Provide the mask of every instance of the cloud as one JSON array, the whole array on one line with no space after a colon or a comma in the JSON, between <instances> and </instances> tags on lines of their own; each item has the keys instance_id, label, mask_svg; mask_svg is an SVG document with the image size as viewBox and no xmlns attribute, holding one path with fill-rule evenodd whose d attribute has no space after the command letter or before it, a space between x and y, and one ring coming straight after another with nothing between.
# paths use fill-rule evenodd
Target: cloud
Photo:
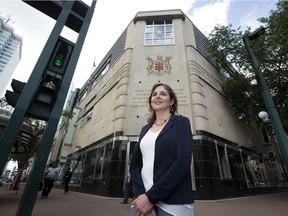
<instances>
[{"instance_id":1,"label":"cloud","mask_svg":"<svg viewBox=\"0 0 288 216\"><path fill-rule=\"evenodd\" d=\"M240 19L241 27L245 29L246 29L247 25L248 26L252 27L252 29L257 27L258 26L259 28L259 21L257 21L258 15L257 17L256 11L250 11L250 12L245 15L245 16Z\"/></svg>"},{"instance_id":2,"label":"cloud","mask_svg":"<svg viewBox=\"0 0 288 216\"><path fill-rule=\"evenodd\" d=\"M228 23L228 14L231 4L231 0L221 0L223 1L208 2L203 6L195 8L193 8L189 14L189 17L194 24L207 36L213 29L216 24L225 25L229 24Z\"/></svg>"},{"instance_id":3,"label":"cloud","mask_svg":"<svg viewBox=\"0 0 288 216\"><path fill-rule=\"evenodd\" d=\"M241 27L245 29L246 29L247 26L251 27L252 30L259 28L262 24L257 20L261 17L267 17L269 16L268 12L266 15L264 15L260 12L265 11L269 12L273 9L276 9L276 7L273 1L267 1L269 2L264 2L258 3L258 6L254 5L252 5L244 16L240 18Z\"/></svg>"}]
</instances>

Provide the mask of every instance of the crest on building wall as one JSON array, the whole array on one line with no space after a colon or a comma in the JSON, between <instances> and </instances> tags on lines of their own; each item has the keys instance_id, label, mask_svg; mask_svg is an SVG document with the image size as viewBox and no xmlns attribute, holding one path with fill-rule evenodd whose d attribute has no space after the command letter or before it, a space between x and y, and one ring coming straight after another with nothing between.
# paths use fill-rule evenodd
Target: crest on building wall
<instances>
[{"instance_id":1,"label":"crest on building wall","mask_svg":"<svg viewBox=\"0 0 288 216\"><path fill-rule=\"evenodd\" d=\"M166 56L164 60L163 57L158 55L156 59L157 60L153 60L153 59L149 57L145 58L148 60L147 72L148 70L148 75L151 74L157 75L170 74L171 72L171 68L172 68L170 64L170 59L172 59L172 57L171 56L167 57Z\"/></svg>"}]
</instances>

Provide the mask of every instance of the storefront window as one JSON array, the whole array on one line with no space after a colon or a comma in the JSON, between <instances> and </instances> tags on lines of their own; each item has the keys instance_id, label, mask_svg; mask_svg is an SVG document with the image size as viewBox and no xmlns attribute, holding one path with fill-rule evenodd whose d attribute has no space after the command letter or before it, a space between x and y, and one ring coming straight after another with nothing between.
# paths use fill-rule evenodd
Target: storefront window
<instances>
[{"instance_id":1,"label":"storefront window","mask_svg":"<svg viewBox=\"0 0 288 216\"><path fill-rule=\"evenodd\" d=\"M71 184L75 184L80 185L81 181L81 178L83 170L82 167L83 167L82 158L80 155L78 158L71 161L71 167L73 174L70 182Z\"/></svg>"},{"instance_id":2,"label":"storefront window","mask_svg":"<svg viewBox=\"0 0 288 216\"><path fill-rule=\"evenodd\" d=\"M109 144L108 145L107 143L104 157L103 166L102 177L112 177L110 176L111 174L111 164L112 148L112 143Z\"/></svg>"},{"instance_id":3,"label":"storefront window","mask_svg":"<svg viewBox=\"0 0 288 216\"><path fill-rule=\"evenodd\" d=\"M105 146L104 146L97 148L97 153L95 163L95 168L93 176L98 179L98 178L102 178L102 171L104 163L104 156L105 150Z\"/></svg>"},{"instance_id":4,"label":"storefront window","mask_svg":"<svg viewBox=\"0 0 288 216\"><path fill-rule=\"evenodd\" d=\"M95 165L96 151L94 150L89 152L86 155L85 165L83 175L83 181L85 181L92 180L93 178L93 172Z\"/></svg>"},{"instance_id":5,"label":"storefront window","mask_svg":"<svg viewBox=\"0 0 288 216\"><path fill-rule=\"evenodd\" d=\"M227 155L227 147L225 146L218 146L220 145L217 146L219 159L221 173L221 177L224 178L231 178L231 174L229 165L229 161Z\"/></svg>"},{"instance_id":6,"label":"storefront window","mask_svg":"<svg viewBox=\"0 0 288 216\"><path fill-rule=\"evenodd\" d=\"M243 160L245 161L245 165L247 177L247 179L249 186L256 186L258 183L258 164L256 156L243 154Z\"/></svg>"},{"instance_id":7,"label":"storefront window","mask_svg":"<svg viewBox=\"0 0 288 216\"><path fill-rule=\"evenodd\" d=\"M202 143L201 145L196 145L196 148L194 148L193 153L193 162L195 174L195 177L218 177L220 176L218 166L218 162L217 157L216 150L215 146L213 146L206 144Z\"/></svg>"},{"instance_id":8,"label":"storefront window","mask_svg":"<svg viewBox=\"0 0 288 216\"><path fill-rule=\"evenodd\" d=\"M241 159L240 153L238 149L238 151L233 149L227 149L228 158L230 166L231 174L233 179L245 179L245 174L243 169L243 165Z\"/></svg>"}]
</instances>

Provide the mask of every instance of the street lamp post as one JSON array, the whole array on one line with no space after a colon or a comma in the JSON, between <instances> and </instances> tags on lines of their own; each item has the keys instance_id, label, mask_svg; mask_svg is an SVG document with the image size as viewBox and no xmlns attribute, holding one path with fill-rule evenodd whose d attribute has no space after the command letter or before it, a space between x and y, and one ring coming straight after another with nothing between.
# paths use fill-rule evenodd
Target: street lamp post
<instances>
[{"instance_id":1,"label":"street lamp post","mask_svg":"<svg viewBox=\"0 0 288 216\"><path fill-rule=\"evenodd\" d=\"M255 71L257 82L261 90L262 96L266 106L268 112L271 119L271 122L274 129L277 141L278 146L280 150L285 168L286 169L285 173L287 173L288 167L288 140L282 124L279 117L276 107L273 100L269 89L268 88L259 64L254 51L252 47L251 41L258 38L260 36L265 33L265 29L261 25L261 27L257 29L249 35L245 35L243 38L244 43L247 51L249 55L253 67Z\"/></svg>"}]
</instances>

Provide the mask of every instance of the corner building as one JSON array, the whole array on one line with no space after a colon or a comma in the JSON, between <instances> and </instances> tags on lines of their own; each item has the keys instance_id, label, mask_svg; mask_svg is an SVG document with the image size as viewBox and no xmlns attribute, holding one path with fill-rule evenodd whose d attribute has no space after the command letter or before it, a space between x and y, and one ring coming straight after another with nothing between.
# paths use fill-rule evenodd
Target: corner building
<instances>
[{"instance_id":1,"label":"corner building","mask_svg":"<svg viewBox=\"0 0 288 216\"><path fill-rule=\"evenodd\" d=\"M206 38L181 10L155 11L138 12L79 92L74 107L79 111L74 128L74 133L67 164L76 168L72 180L73 190L105 196L118 197L123 197L123 186L127 171L127 164L142 127L146 122L148 110L147 100L153 84L160 82L169 84L176 91L179 101L179 114L186 116L190 119L194 142L193 162L191 166L196 199L215 199L247 195L269 188L274 184L279 185L286 181L281 162L277 156L277 149L272 139L265 143L258 122L243 118L238 118L221 91L221 84L233 71L221 72L216 69L212 58L208 56L204 46ZM273 152L273 159L269 158L267 152ZM257 169L253 171L253 161Z\"/></svg>"}]
</instances>

